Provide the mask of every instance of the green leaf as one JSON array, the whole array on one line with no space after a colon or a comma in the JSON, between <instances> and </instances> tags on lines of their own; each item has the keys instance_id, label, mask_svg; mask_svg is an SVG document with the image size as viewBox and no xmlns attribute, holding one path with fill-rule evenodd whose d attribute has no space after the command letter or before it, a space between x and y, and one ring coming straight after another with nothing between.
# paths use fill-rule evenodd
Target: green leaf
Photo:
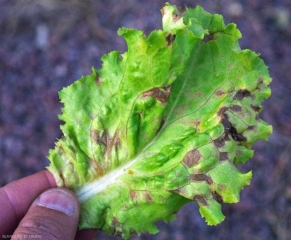
<instances>
[{"instance_id":1,"label":"green leaf","mask_svg":"<svg viewBox=\"0 0 291 240\"><path fill-rule=\"evenodd\" d=\"M72 189L80 200L82 212L79 225L80 229L89 228L98 228L112 235L120 235L124 238L129 238L132 234L145 232L154 233L159 232L154 223L159 220L169 221L175 218L174 214L186 203L196 201L199 205L201 214L209 225L216 225L225 218L221 210L221 202L234 203L239 201L240 193L243 187L250 184L251 173L241 173L235 165L247 162L253 155L252 145L259 139L266 140L273 129L258 117L263 100L270 96L269 84L271 80L266 66L256 53L249 50L241 50L238 43L241 34L234 24L225 25L222 16L208 13L201 7L183 10L167 3L162 9L163 19L163 30L155 30L147 37L139 30L121 28L117 33L126 40L128 51L122 54L116 51L102 57L103 65L99 70L94 69L92 74L84 77L60 91L60 99L64 105L60 119L65 122L61 127L63 135L49 155L50 165L48 169L53 173L58 185Z\"/></svg>"}]
</instances>

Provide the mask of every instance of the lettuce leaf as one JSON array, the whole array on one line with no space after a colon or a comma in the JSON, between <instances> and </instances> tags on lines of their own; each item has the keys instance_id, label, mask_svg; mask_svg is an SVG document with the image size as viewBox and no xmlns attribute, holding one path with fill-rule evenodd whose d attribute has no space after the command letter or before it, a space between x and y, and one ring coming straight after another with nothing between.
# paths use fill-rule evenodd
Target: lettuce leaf
<instances>
[{"instance_id":1,"label":"lettuce leaf","mask_svg":"<svg viewBox=\"0 0 291 240\"><path fill-rule=\"evenodd\" d=\"M235 203L239 201L240 193L243 187L250 184L252 172L243 173L237 169L236 164L246 163L253 155L252 145L259 139L266 140L273 129L258 117L262 107L262 101L270 95L269 84L271 80L266 66L256 53L249 50L241 50L238 41L241 35L235 24L225 25L221 15L212 15L199 6L192 9L183 9L166 3L162 9L163 21L163 30L153 31L147 38L142 31L124 28L119 29L118 34L126 40L128 51L122 54L116 50L102 57L103 65L101 69L94 69L92 74L84 77L60 91L60 99L64 105L60 119L65 122L61 127L63 134L49 154L50 165L48 169L53 173L58 185L72 189L80 199L82 211L79 228L98 228L110 234L129 238L132 234L145 232L154 233L158 232L155 222L159 220L169 221L175 218L175 213L186 203L196 201L199 205L201 215L209 225L215 225L223 221L225 217L221 210L221 203Z\"/></svg>"}]
</instances>

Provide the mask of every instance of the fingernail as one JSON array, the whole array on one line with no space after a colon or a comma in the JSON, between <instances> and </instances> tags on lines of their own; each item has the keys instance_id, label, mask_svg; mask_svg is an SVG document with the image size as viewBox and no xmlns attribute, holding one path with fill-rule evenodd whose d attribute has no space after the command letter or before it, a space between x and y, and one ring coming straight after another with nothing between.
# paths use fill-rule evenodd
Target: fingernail
<instances>
[{"instance_id":1,"label":"fingernail","mask_svg":"<svg viewBox=\"0 0 291 240\"><path fill-rule=\"evenodd\" d=\"M37 204L40 206L59 211L68 215L73 215L77 207L77 203L75 199L68 193L65 190L56 188L47 191L41 194L40 196Z\"/></svg>"}]
</instances>

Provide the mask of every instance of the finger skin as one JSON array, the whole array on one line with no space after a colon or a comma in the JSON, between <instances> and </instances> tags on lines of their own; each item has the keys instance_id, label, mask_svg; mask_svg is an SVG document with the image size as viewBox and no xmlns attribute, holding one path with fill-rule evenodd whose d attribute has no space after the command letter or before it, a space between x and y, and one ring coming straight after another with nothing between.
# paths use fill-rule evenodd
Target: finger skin
<instances>
[{"instance_id":1,"label":"finger skin","mask_svg":"<svg viewBox=\"0 0 291 240\"><path fill-rule=\"evenodd\" d=\"M44 191L48 189L56 187L56 184L53 175L49 171L45 170L32 175L16 181L10 183L1 188L0 189L0 230L0 236L5 235L11 235L16 228L23 217L24 217L33 201ZM78 232L75 239L77 240L88 239L92 239L96 236L97 232L96 230L83 230Z\"/></svg>"},{"instance_id":2,"label":"finger skin","mask_svg":"<svg viewBox=\"0 0 291 240\"><path fill-rule=\"evenodd\" d=\"M40 239L63 240L71 240L75 238L76 233L78 225L79 215L79 203L76 197L70 190L63 188L55 188L44 192L35 200L29 209L27 213L20 223L13 235L15 239L31 238L36 236Z\"/></svg>"},{"instance_id":3,"label":"finger skin","mask_svg":"<svg viewBox=\"0 0 291 240\"><path fill-rule=\"evenodd\" d=\"M34 200L39 195L44 191L48 189L57 186L52 175L49 171L45 170L30 176L10 183L0 189L0 204L1 208L0 215L0 236L7 234L11 234L18 224L21 219L23 218L30 206Z\"/></svg>"}]
</instances>

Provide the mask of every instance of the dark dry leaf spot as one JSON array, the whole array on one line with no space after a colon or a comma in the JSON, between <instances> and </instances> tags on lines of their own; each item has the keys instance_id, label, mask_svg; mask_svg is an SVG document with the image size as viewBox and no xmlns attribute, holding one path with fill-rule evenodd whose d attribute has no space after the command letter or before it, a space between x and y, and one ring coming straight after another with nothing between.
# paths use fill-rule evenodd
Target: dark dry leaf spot
<instances>
[{"instance_id":1,"label":"dark dry leaf spot","mask_svg":"<svg viewBox=\"0 0 291 240\"><path fill-rule=\"evenodd\" d=\"M148 192L144 192L143 197L144 195L145 200L148 202L152 202L153 200L151 196Z\"/></svg>"},{"instance_id":2,"label":"dark dry leaf spot","mask_svg":"<svg viewBox=\"0 0 291 240\"><path fill-rule=\"evenodd\" d=\"M233 98L233 100L243 100L243 98L247 97L251 97L251 93L247 90L245 89L240 89L235 95Z\"/></svg>"},{"instance_id":3,"label":"dark dry leaf spot","mask_svg":"<svg viewBox=\"0 0 291 240\"><path fill-rule=\"evenodd\" d=\"M183 190L179 188L178 189L172 190L170 190L170 192L178 194L183 196L184 194Z\"/></svg>"},{"instance_id":4,"label":"dark dry leaf spot","mask_svg":"<svg viewBox=\"0 0 291 240\"><path fill-rule=\"evenodd\" d=\"M242 107L238 105L233 105L230 107L230 111L231 110L235 112L241 112L242 111Z\"/></svg>"},{"instance_id":5,"label":"dark dry leaf spot","mask_svg":"<svg viewBox=\"0 0 291 240\"><path fill-rule=\"evenodd\" d=\"M93 168L95 171L95 175L96 173L98 177L100 177L104 175L105 174L104 171L100 165L99 165L97 160L95 159L90 159L90 164Z\"/></svg>"},{"instance_id":6,"label":"dark dry leaf spot","mask_svg":"<svg viewBox=\"0 0 291 240\"><path fill-rule=\"evenodd\" d=\"M113 217L113 222L112 220L113 225L117 226L121 226L121 224L116 217Z\"/></svg>"},{"instance_id":7,"label":"dark dry leaf spot","mask_svg":"<svg viewBox=\"0 0 291 240\"><path fill-rule=\"evenodd\" d=\"M225 141L230 141L230 138L226 133L225 137Z\"/></svg>"},{"instance_id":8,"label":"dark dry leaf spot","mask_svg":"<svg viewBox=\"0 0 291 240\"><path fill-rule=\"evenodd\" d=\"M208 205L204 197L200 195L195 195L194 198L194 200L198 202L200 204L198 205L207 206Z\"/></svg>"},{"instance_id":9,"label":"dark dry leaf spot","mask_svg":"<svg viewBox=\"0 0 291 240\"><path fill-rule=\"evenodd\" d=\"M188 167L192 167L196 165L199 161L201 157L201 155L199 151L197 150L193 150L189 152L188 152L183 159L183 163Z\"/></svg>"},{"instance_id":10,"label":"dark dry leaf spot","mask_svg":"<svg viewBox=\"0 0 291 240\"><path fill-rule=\"evenodd\" d=\"M110 230L113 235L121 237L122 235L122 224L116 219L118 218L113 217L112 225L110 226Z\"/></svg>"},{"instance_id":11,"label":"dark dry leaf spot","mask_svg":"<svg viewBox=\"0 0 291 240\"><path fill-rule=\"evenodd\" d=\"M195 91L194 94L192 90L190 98L195 99L201 97L203 95L201 91Z\"/></svg>"},{"instance_id":12,"label":"dark dry leaf spot","mask_svg":"<svg viewBox=\"0 0 291 240\"><path fill-rule=\"evenodd\" d=\"M222 196L221 198L221 194L220 196L215 190L213 193L212 191L212 195L215 200L219 203L222 203L223 201Z\"/></svg>"},{"instance_id":13,"label":"dark dry leaf spot","mask_svg":"<svg viewBox=\"0 0 291 240\"><path fill-rule=\"evenodd\" d=\"M233 140L241 142L243 141L247 141L247 138L245 137L240 133L238 133L236 129L232 126L230 128L230 133L233 139Z\"/></svg>"},{"instance_id":14,"label":"dark dry leaf spot","mask_svg":"<svg viewBox=\"0 0 291 240\"><path fill-rule=\"evenodd\" d=\"M224 114L225 116L225 111L229 109L226 107L222 107L218 110L217 115L220 117L226 118L225 117Z\"/></svg>"},{"instance_id":15,"label":"dark dry leaf spot","mask_svg":"<svg viewBox=\"0 0 291 240\"><path fill-rule=\"evenodd\" d=\"M90 135L90 136L93 141L97 141L98 144L99 142L99 132L98 132L95 130L91 130Z\"/></svg>"},{"instance_id":16,"label":"dark dry leaf spot","mask_svg":"<svg viewBox=\"0 0 291 240\"><path fill-rule=\"evenodd\" d=\"M215 37L214 33L210 33L210 34L204 36L203 42L206 43L215 39Z\"/></svg>"},{"instance_id":17,"label":"dark dry leaf spot","mask_svg":"<svg viewBox=\"0 0 291 240\"><path fill-rule=\"evenodd\" d=\"M132 190L130 190L129 194L131 199L134 200L136 200L138 197L138 193L136 191Z\"/></svg>"},{"instance_id":18,"label":"dark dry leaf spot","mask_svg":"<svg viewBox=\"0 0 291 240\"><path fill-rule=\"evenodd\" d=\"M226 152L220 152L219 160L222 161L224 161L228 160L228 153Z\"/></svg>"},{"instance_id":19,"label":"dark dry leaf spot","mask_svg":"<svg viewBox=\"0 0 291 240\"><path fill-rule=\"evenodd\" d=\"M251 108L256 112L258 112L262 109L261 108L260 106L252 105L251 104Z\"/></svg>"},{"instance_id":20,"label":"dark dry leaf spot","mask_svg":"<svg viewBox=\"0 0 291 240\"><path fill-rule=\"evenodd\" d=\"M219 97L223 96L225 93L223 90L219 89L217 89L214 94Z\"/></svg>"},{"instance_id":21,"label":"dark dry leaf spot","mask_svg":"<svg viewBox=\"0 0 291 240\"><path fill-rule=\"evenodd\" d=\"M111 152L113 147L117 148L120 147L121 144L120 139L118 132L116 132L112 139L112 137L111 137L107 131L103 131L102 135L100 132L95 131L91 131L91 138L92 140L97 142L97 144L105 146L107 156L109 157L111 156Z\"/></svg>"},{"instance_id":22,"label":"dark dry leaf spot","mask_svg":"<svg viewBox=\"0 0 291 240\"><path fill-rule=\"evenodd\" d=\"M96 115L94 113L90 112L89 111L88 115L93 121L96 117Z\"/></svg>"},{"instance_id":23,"label":"dark dry leaf spot","mask_svg":"<svg viewBox=\"0 0 291 240\"><path fill-rule=\"evenodd\" d=\"M260 85L264 84L264 79L263 78L259 78L257 84L257 89L261 88L260 87Z\"/></svg>"},{"instance_id":24,"label":"dark dry leaf spot","mask_svg":"<svg viewBox=\"0 0 291 240\"><path fill-rule=\"evenodd\" d=\"M238 157L242 155L244 153L240 150L236 150L236 156L238 156Z\"/></svg>"},{"instance_id":25,"label":"dark dry leaf spot","mask_svg":"<svg viewBox=\"0 0 291 240\"><path fill-rule=\"evenodd\" d=\"M225 134L221 136L213 141L213 142L217 148L220 148L224 146L225 144L225 137L226 135Z\"/></svg>"},{"instance_id":26,"label":"dark dry leaf spot","mask_svg":"<svg viewBox=\"0 0 291 240\"><path fill-rule=\"evenodd\" d=\"M107 147L108 146L110 141L111 141L111 139L108 132L106 131L104 131L104 132L100 138L99 137L98 142L103 144L103 145Z\"/></svg>"},{"instance_id":27,"label":"dark dry leaf spot","mask_svg":"<svg viewBox=\"0 0 291 240\"><path fill-rule=\"evenodd\" d=\"M172 44L174 41L176 37L176 36L172 34L168 34L166 38L168 45L168 46L172 45Z\"/></svg>"},{"instance_id":28,"label":"dark dry leaf spot","mask_svg":"<svg viewBox=\"0 0 291 240\"><path fill-rule=\"evenodd\" d=\"M107 142L108 134L104 131L101 135L101 133L95 130L91 130L90 135L91 135L91 139L96 142L101 145L101 144L105 146L106 146Z\"/></svg>"},{"instance_id":29,"label":"dark dry leaf spot","mask_svg":"<svg viewBox=\"0 0 291 240\"><path fill-rule=\"evenodd\" d=\"M99 87L102 82L102 79L99 75L95 80L96 83Z\"/></svg>"},{"instance_id":30,"label":"dark dry leaf spot","mask_svg":"<svg viewBox=\"0 0 291 240\"><path fill-rule=\"evenodd\" d=\"M230 134L233 139L233 140L241 142L243 141L247 141L247 138L242 135L242 134L237 132L236 128L231 124L226 113L224 113L223 116L221 123L223 124L225 130L225 134Z\"/></svg>"},{"instance_id":31,"label":"dark dry leaf spot","mask_svg":"<svg viewBox=\"0 0 291 240\"><path fill-rule=\"evenodd\" d=\"M191 174L191 180L196 181L205 181L209 184L212 184L213 182L213 181L210 176L208 176L205 174Z\"/></svg>"},{"instance_id":32,"label":"dark dry leaf spot","mask_svg":"<svg viewBox=\"0 0 291 240\"><path fill-rule=\"evenodd\" d=\"M147 91L143 93L142 92L142 97L146 97L151 96L155 98L158 101L162 103L166 103L168 101L170 94L171 86L166 86L168 87L158 88L154 88Z\"/></svg>"},{"instance_id":33,"label":"dark dry leaf spot","mask_svg":"<svg viewBox=\"0 0 291 240\"><path fill-rule=\"evenodd\" d=\"M167 4L165 2L162 7L161 6L160 10L163 17L165 13L164 8L165 8Z\"/></svg>"},{"instance_id":34,"label":"dark dry leaf spot","mask_svg":"<svg viewBox=\"0 0 291 240\"><path fill-rule=\"evenodd\" d=\"M120 147L121 143L121 142L118 132L116 132L113 138L113 145L117 147Z\"/></svg>"},{"instance_id":35,"label":"dark dry leaf spot","mask_svg":"<svg viewBox=\"0 0 291 240\"><path fill-rule=\"evenodd\" d=\"M181 19L181 16L177 14L173 14L173 23L175 23Z\"/></svg>"},{"instance_id":36,"label":"dark dry leaf spot","mask_svg":"<svg viewBox=\"0 0 291 240\"><path fill-rule=\"evenodd\" d=\"M248 126L247 130L255 130L257 128L254 124L254 126Z\"/></svg>"},{"instance_id":37,"label":"dark dry leaf spot","mask_svg":"<svg viewBox=\"0 0 291 240\"><path fill-rule=\"evenodd\" d=\"M224 114L222 119L221 122L225 130L225 133L228 134L229 133L230 123L228 120L228 116L225 114Z\"/></svg>"}]
</instances>

